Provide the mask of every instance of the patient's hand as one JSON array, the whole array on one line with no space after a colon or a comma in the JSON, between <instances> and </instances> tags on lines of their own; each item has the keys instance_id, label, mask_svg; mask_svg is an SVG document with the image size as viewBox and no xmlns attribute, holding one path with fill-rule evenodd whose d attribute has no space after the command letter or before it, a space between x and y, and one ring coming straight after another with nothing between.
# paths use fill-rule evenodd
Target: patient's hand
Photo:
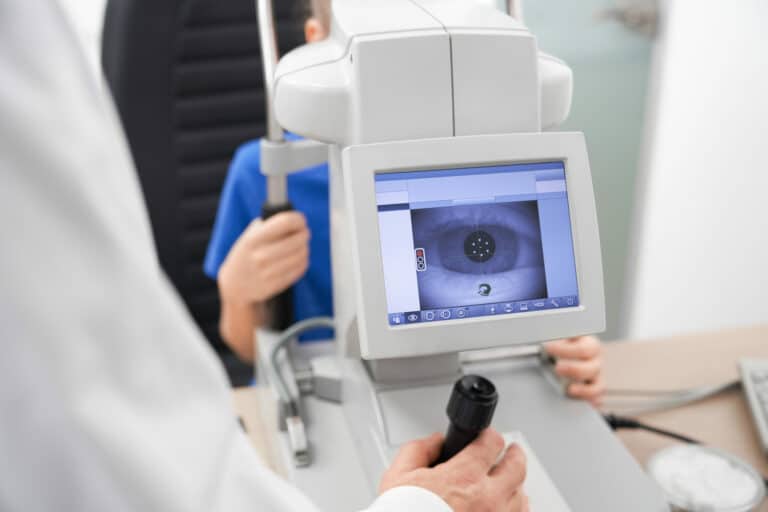
<instances>
[{"instance_id":1,"label":"patient's hand","mask_svg":"<svg viewBox=\"0 0 768 512\"><path fill-rule=\"evenodd\" d=\"M218 273L218 284L221 300L220 331L222 338L243 361L253 361L257 352L255 346L254 329L262 325L265 319L264 303L296 282L307 270L309 258L309 232L305 218L300 212L292 211L277 214L264 221L256 218L246 229L231 248Z\"/></svg>"},{"instance_id":2,"label":"patient's hand","mask_svg":"<svg viewBox=\"0 0 768 512\"><path fill-rule=\"evenodd\" d=\"M548 343L544 346L547 352L558 359L555 369L557 374L572 381L567 388L568 395L574 398L587 400L596 406L600 405L604 391L604 386L602 375L601 343L599 339L593 336L582 336Z\"/></svg>"},{"instance_id":3,"label":"patient's hand","mask_svg":"<svg viewBox=\"0 0 768 512\"><path fill-rule=\"evenodd\" d=\"M523 512L528 511L528 500L522 489L526 474L525 455L519 446L511 445L498 463L496 462L504 449L504 441L501 435L492 429L486 429L470 444L448 461L431 468L428 466L439 457L444 438L441 434L434 434L427 438L411 442L403 446L390 467L385 473L380 484L380 493L401 486L416 486L429 490L441 498L456 512L477 512L484 511Z\"/></svg>"},{"instance_id":4,"label":"patient's hand","mask_svg":"<svg viewBox=\"0 0 768 512\"><path fill-rule=\"evenodd\" d=\"M257 219L251 222L232 247L221 266L218 276L218 282L222 297L233 302L245 304L261 303L280 293L296 282L306 271L308 266L309 250L308 242L310 235L304 215L296 211L280 213L264 221Z\"/></svg>"}]
</instances>

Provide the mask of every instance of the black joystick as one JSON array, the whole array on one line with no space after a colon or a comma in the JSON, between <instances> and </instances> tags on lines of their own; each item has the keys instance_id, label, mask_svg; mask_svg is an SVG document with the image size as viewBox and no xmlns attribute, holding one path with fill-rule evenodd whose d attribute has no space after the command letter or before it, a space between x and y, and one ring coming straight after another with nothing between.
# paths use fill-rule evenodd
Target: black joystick
<instances>
[{"instance_id":1,"label":"black joystick","mask_svg":"<svg viewBox=\"0 0 768 512\"><path fill-rule=\"evenodd\" d=\"M475 439L483 430L489 426L498 401L498 396L494 384L487 379L474 375L467 375L456 381L446 409L447 415L450 421L441 453L434 465L447 461Z\"/></svg>"}]
</instances>

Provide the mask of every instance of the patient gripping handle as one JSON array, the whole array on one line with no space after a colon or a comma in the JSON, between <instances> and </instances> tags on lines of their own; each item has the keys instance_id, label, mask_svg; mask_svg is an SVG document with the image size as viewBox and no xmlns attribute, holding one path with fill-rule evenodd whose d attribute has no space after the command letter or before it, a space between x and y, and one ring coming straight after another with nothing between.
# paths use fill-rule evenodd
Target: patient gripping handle
<instances>
[{"instance_id":1,"label":"patient gripping handle","mask_svg":"<svg viewBox=\"0 0 768 512\"><path fill-rule=\"evenodd\" d=\"M275 330L283 331L292 325L294 320L293 315L293 287L289 287L281 293L271 298L268 302L269 327ZM279 205L271 205L268 200L262 207L262 219L265 220L276 214L294 210L290 202Z\"/></svg>"},{"instance_id":2,"label":"patient gripping handle","mask_svg":"<svg viewBox=\"0 0 768 512\"><path fill-rule=\"evenodd\" d=\"M278 52L272 0L256 0L256 8L262 57L263 79L266 103L266 140L275 143L285 141L284 132L277 120L274 110L274 100L275 94L274 77L278 59ZM287 199L287 180L285 174L267 176L267 197L262 209L261 219L265 220L278 213L293 210L292 206ZM292 288L290 287L269 301L267 308L269 312L268 327L280 331L287 329L293 322L293 299Z\"/></svg>"},{"instance_id":3,"label":"patient gripping handle","mask_svg":"<svg viewBox=\"0 0 768 512\"><path fill-rule=\"evenodd\" d=\"M445 462L473 441L483 430L489 426L498 401L498 394L493 383L487 379L474 375L467 375L457 380L454 386L446 410L450 422L440 455L433 465Z\"/></svg>"}]
</instances>

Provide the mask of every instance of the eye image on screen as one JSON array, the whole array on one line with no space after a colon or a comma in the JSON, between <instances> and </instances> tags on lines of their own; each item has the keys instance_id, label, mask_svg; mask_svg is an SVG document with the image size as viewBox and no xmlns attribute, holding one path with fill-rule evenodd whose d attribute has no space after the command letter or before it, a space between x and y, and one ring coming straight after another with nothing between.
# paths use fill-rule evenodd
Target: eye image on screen
<instances>
[{"instance_id":1,"label":"eye image on screen","mask_svg":"<svg viewBox=\"0 0 768 512\"><path fill-rule=\"evenodd\" d=\"M538 208L535 200L504 203L464 205L411 210L414 244L419 264L417 275L420 305L424 309L448 308L463 304L481 304L524 300L546 297L547 292Z\"/></svg>"},{"instance_id":2,"label":"eye image on screen","mask_svg":"<svg viewBox=\"0 0 768 512\"><path fill-rule=\"evenodd\" d=\"M579 307L579 296L564 162L555 161L462 168L378 173L375 180L379 236L388 324L393 327L409 324L448 321Z\"/></svg>"}]
</instances>

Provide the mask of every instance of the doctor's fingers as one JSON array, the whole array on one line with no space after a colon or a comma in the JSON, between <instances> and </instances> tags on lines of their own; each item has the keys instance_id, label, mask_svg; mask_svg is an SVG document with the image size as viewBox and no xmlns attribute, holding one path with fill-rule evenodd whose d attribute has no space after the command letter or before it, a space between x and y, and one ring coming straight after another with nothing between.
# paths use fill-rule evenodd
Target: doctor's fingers
<instances>
[{"instance_id":1,"label":"doctor's fingers","mask_svg":"<svg viewBox=\"0 0 768 512\"><path fill-rule=\"evenodd\" d=\"M496 511L513 512L524 512L529 510L528 498L522 486L516 487L498 488L486 488L486 495L493 504L492 510Z\"/></svg>"},{"instance_id":2,"label":"doctor's fingers","mask_svg":"<svg viewBox=\"0 0 768 512\"><path fill-rule=\"evenodd\" d=\"M457 454L443 464L454 467L462 473L468 472L476 476L483 476L487 475L497 460L505 445L503 437L497 431L492 428L486 428L476 439Z\"/></svg>"},{"instance_id":3,"label":"doctor's fingers","mask_svg":"<svg viewBox=\"0 0 768 512\"><path fill-rule=\"evenodd\" d=\"M510 496L523 486L527 473L527 462L525 454L519 445L515 444L511 444L506 451L501 459L493 468L490 473L492 485L502 489Z\"/></svg>"},{"instance_id":4,"label":"doctor's fingers","mask_svg":"<svg viewBox=\"0 0 768 512\"><path fill-rule=\"evenodd\" d=\"M602 345L599 339L593 336L584 336L580 337L554 341L546 344L545 347L548 354L560 359L588 360L599 356L602 349Z\"/></svg>"},{"instance_id":5,"label":"doctor's fingers","mask_svg":"<svg viewBox=\"0 0 768 512\"><path fill-rule=\"evenodd\" d=\"M284 238L288 235L308 229L305 216L300 211L288 211L279 213L265 220L260 218L253 220L245 230L244 235L250 243L257 245Z\"/></svg>"},{"instance_id":6,"label":"doctor's fingers","mask_svg":"<svg viewBox=\"0 0 768 512\"><path fill-rule=\"evenodd\" d=\"M519 489L508 501L506 505L509 508L503 509L509 512L530 512L529 503L528 497L522 489Z\"/></svg>"},{"instance_id":7,"label":"doctor's fingers","mask_svg":"<svg viewBox=\"0 0 768 512\"><path fill-rule=\"evenodd\" d=\"M400 449L387 472L391 474L400 474L427 467L438 458L445 437L440 433L434 433L428 437L412 441L407 443Z\"/></svg>"}]
</instances>

